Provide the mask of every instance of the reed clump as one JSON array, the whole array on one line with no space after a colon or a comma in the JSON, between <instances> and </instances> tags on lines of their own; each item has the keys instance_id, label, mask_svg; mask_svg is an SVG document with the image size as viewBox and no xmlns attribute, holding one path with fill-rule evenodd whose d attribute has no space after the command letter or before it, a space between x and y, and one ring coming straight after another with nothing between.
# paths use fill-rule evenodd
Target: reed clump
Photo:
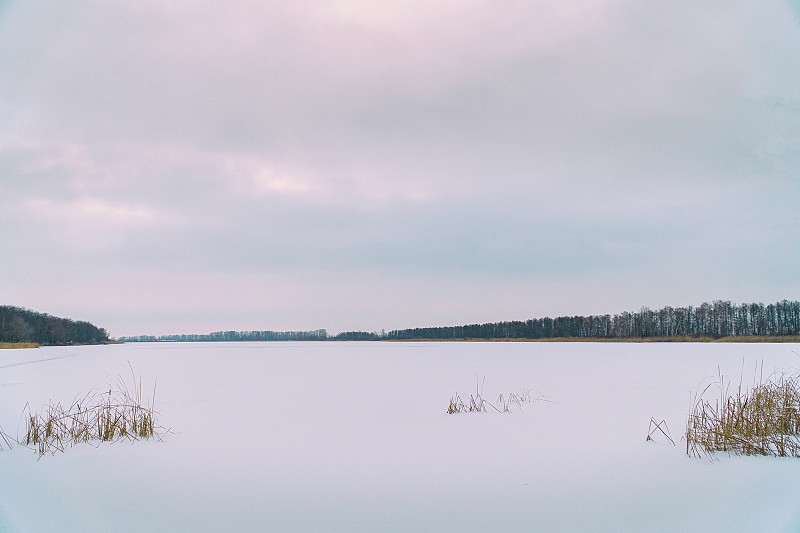
<instances>
[{"instance_id":1,"label":"reed clump","mask_svg":"<svg viewBox=\"0 0 800 533\"><path fill-rule=\"evenodd\" d=\"M506 395L500 394L496 402L489 402L483 395L483 386L485 383L485 377L482 383L479 383L476 378L476 387L475 394L470 394L466 400L458 393L451 397L447 411L447 414L452 414L468 412L488 412L490 409L497 412L512 412L512 406L516 406L521 412L524 412L522 405L531 403L534 401L548 401L541 395L532 398L531 391L527 389L520 393L510 393Z\"/></svg>"},{"instance_id":2,"label":"reed clump","mask_svg":"<svg viewBox=\"0 0 800 533\"><path fill-rule=\"evenodd\" d=\"M27 405L23 415L26 422L25 436L19 442L38 451L40 456L59 451L63 452L67 447L84 442L114 442L122 440L145 440L155 438L161 440L163 428L157 424L157 413L154 408L155 396L155 384L149 402L143 397L141 377L137 379L131 367L132 381L131 385L117 375L107 392L91 391L83 396L74 400L71 404L51 403L38 412L31 412Z\"/></svg>"},{"instance_id":3,"label":"reed clump","mask_svg":"<svg viewBox=\"0 0 800 533\"><path fill-rule=\"evenodd\" d=\"M688 417L685 437L687 454L698 457L703 456L712 457L715 452L722 451L737 455L764 455L786 457L800 457L800 378L797 374L777 373L763 379L747 390L742 390L741 383L735 395L729 393L729 385L720 373L718 382L710 384L693 402L693 406ZM712 401L705 398L706 394L716 388L719 396Z\"/></svg>"}]
</instances>

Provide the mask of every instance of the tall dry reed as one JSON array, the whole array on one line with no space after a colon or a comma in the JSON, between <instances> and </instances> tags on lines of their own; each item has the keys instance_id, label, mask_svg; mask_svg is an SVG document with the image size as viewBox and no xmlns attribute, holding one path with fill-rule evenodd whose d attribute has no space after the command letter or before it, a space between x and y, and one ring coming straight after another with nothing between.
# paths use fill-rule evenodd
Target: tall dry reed
<instances>
[{"instance_id":1,"label":"tall dry reed","mask_svg":"<svg viewBox=\"0 0 800 533\"><path fill-rule=\"evenodd\" d=\"M718 381L709 385L695 398L688 418L685 437L687 454L698 457L702 456L713 457L714 452L721 451L737 455L764 455L800 457L800 377L795 373L774 373L766 379L762 378L749 389L742 389L741 382L735 394L730 394L730 385L720 373ZM718 396L712 400L705 398L716 389Z\"/></svg>"},{"instance_id":2,"label":"tall dry reed","mask_svg":"<svg viewBox=\"0 0 800 533\"><path fill-rule=\"evenodd\" d=\"M124 439L133 440L161 438L163 428L157 424L157 413L154 408L155 396L155 384L149 403L143 398L141 377L137 379L131 366L132 384L130 385L117 375L107 392L92 391L65 406L60 403L51 403L45 406L38 412L32 412L27 405L24 412L26 424L26 433L19 443L34 448L41 455L63 451L68 447L80 443L93 441L102 442L114 442Z\"/></svg>"},{"instance_id":3,"label":"tall dry reed","mask_svg":"<svg viewBox=\"0 0 800 533\"><path fill-rule=\"evenodd\" d=\"M0 427L0 452L6 448L11 449L12 447L11 442L12 438ZM2 445L5 444L5 447Z\"/></svg>"}]
</instances>

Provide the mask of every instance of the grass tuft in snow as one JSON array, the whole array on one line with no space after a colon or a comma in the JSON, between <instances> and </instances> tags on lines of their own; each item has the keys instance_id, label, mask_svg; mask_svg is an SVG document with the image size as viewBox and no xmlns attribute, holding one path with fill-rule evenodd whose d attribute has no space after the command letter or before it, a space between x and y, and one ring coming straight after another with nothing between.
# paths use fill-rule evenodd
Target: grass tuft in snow
<instances>
[{"instance_id":1,"label":"grass tuft in snow","mask_svg":"<svg viewBox=\"0 0 800 533\"><path fill-rule=\"evenodd\" d=\"M25 409L26 431L25 436L20 443L36 449L41 456L47 453L63 452L68 447L79 443L92 441L105 442L115 442L120 440L161 439L161 427L157 423L157 413L154 409L155 393L155 384L150 402L146 404L142 394L141 376L138 380L131 366L132 382L131 386L121 377L117 375L108 392L91 391L82 397L75 399L68 407L58 403L49 403L40 412L32 413L27 405Z\"/></svg>"},{"instance_id":2,"label":"grass tuft in snow","mask_svg":"<svg viewBox=\"0 0 800 533\"><path fill-rule=\"evenodd\" d=\"M722 451L737 455L762 455L800 457L800 378L795 374L777 373L759 381L751 389L742 391L741 382L735 396L729 393L730 384L720 373L718 381L707 386L700 395L695 397L686 428L686 453L695 457L706 456L712 459L715 452ZM713 402L705 398L707 394L716 389L719 395Z\"/></svg>"},{"instance_id":3,"label":"grass tuft in snow","mask_svg":"<svg viewBox=\"0 0 800 533\"><path fill-rule=\"evenodd\" d=\"M521 393L510 393L506 395L500 394L496 402L491 402L484 398L483 393L483 387L485 383L485 376L483 382L479 384L476 377L476 387L475 394L470 394L467 401L458 393L451 397L447 411L447 414L453 414L467 412L487 412L490 407L493 411L500 412L511 412L511 407L515 405L522 413L524 411L521 405L535 401L547 401L542 395L532 398L530 391L526 389Z\"/></svg>"}]
</instances>

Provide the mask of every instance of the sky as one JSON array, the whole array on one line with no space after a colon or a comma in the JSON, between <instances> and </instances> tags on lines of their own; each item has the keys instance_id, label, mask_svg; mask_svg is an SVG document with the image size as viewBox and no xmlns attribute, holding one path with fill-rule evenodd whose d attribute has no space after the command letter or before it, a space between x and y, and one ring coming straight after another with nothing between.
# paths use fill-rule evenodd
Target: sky
<instances>
[{"instance_id":1,"label":"sky","mask_svg":"<svg viewBox=\"0 0 800 533\"><path fill-rule=\"evenodd\" d=\"M692 305L719 299L741 303L800 298L800 1L650 0L424 0L376 0L192 2L0 1L0 303L95 323L116 336L242 330L372 330L459 324Z\"/></svg>"}]
</instances>

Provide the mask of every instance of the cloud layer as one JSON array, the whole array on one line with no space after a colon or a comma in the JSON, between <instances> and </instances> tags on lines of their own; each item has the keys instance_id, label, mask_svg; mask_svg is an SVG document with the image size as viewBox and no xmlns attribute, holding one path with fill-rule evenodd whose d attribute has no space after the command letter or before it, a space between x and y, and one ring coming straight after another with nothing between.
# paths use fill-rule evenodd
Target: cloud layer
<instances>
[{"instance_id":1,"label":"cloud layer","mask_svg":"<svg viewBox=\"0 0 800 533\"><path fill-rule=\"evenodd\" d=\"M369 2L347 0L327 2L238 2L233 10L212 4L11 2L0 7L0 243L0 296L7 303L94 321L116 334L199 332L215 329L373 329L525 318L530 316L616 312L641 306L684 305L720 298L751 302L798 297L800 166L800 16L795 2L710 2L548 1Z\"/></svg>"}]
</instances>

